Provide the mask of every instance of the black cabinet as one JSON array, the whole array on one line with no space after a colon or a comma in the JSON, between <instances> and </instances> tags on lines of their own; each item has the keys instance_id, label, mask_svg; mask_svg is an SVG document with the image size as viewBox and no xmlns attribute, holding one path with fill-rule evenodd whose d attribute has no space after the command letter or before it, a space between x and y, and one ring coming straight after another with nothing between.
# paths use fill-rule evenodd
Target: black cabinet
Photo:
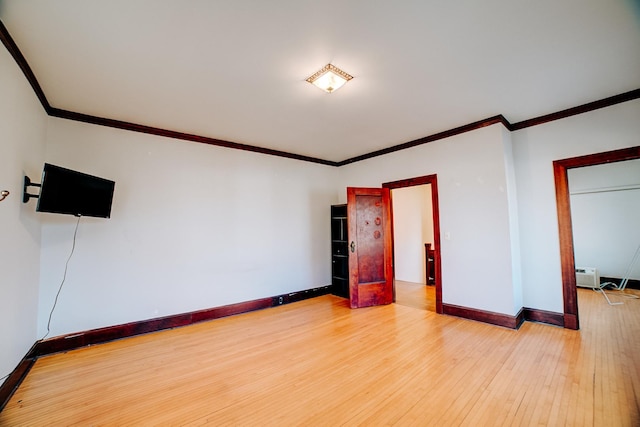
<instances>
[{"instance_id":1,"label":"black cabinet","mask_svg":"<svg viewBox=\"0 0 640 427\"><path fill-rule=\"evenodd\" d=\"M435 285L436 281L435 278L436 273L435 268L435 251L431 247L431 243L425 243L426 268L426 285Z\"/></svg>"},{"instance_id":2,"label":"black cabinet","mask_svg":"<svg viewBox=\"0 0 640 427\"><path fill-rule=\"evenodd\" d=\"M332 254L331 258L332 262L332 293L345 298L349 298L349 276L348 253L347 204L343 205L331 205L331 244Z\"/></svg>"}]
</instances>

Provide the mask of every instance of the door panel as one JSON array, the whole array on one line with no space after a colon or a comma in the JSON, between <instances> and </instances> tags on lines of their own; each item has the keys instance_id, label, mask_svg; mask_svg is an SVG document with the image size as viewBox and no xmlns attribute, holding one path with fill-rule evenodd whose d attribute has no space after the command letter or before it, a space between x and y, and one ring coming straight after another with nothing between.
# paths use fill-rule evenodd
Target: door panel
<instances>
[{"instance_id":1,"label":"door panel","mask_svg":"<svg viewBox=\"0 0 640 427\"><path fill-rule=\"evenodd\" d=\"M350 304L352 308L389 304L393 302L393 282L391 220L389 190L381 188L358 188L348 187L347 191L348 227L350 239L349 250L349 272Z\"/></svg>"}]
</instances>

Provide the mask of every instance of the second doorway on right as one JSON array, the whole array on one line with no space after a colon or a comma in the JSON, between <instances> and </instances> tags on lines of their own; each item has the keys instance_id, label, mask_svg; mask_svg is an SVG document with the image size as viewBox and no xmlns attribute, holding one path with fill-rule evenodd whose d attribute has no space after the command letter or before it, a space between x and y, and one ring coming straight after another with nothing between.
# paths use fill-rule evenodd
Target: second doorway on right
<instances>
[{"instance_id":1,"label":"second doorway on right","mask_svg":"<svg viewBox=\"0 0 640 427\"><path fill-rule=\"evenodd\" d=\"M396 304L412 307L435 312L436 308L434 251L435 247L431 184L423 184L414 186L392 189L393 235Z\"/></svg>"}]
</instances>

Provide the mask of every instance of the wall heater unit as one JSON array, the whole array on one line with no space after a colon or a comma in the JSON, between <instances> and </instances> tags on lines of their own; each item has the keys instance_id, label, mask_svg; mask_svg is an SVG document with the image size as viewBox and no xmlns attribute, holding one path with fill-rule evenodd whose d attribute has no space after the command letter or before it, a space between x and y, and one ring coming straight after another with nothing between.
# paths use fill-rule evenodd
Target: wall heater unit
<instances>
[{"instance_id":1,"label":"wall heater unit","mask_svg":"<svg viewBox=\"0 0 640 427\"><path fill-rule=\"evenodd\" d=\"M596 268L588 267L580 267L576 269L576 282L577 286L596 289L600 288L600 279L599 274Z\"/></svg>"}]
</instances>

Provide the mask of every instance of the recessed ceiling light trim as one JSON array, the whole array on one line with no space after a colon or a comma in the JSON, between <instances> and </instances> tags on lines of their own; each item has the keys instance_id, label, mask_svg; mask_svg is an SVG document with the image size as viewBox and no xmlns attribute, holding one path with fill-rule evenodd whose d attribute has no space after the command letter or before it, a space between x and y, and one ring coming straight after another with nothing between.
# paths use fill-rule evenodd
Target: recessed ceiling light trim
<instances>
[{"instance_id":1,"label":"recessed ceiling light trim","mask_svg":"<svg viewBox=\"0 0 640 427\"><path fill-rule=\"evenodd\" d=\"M326 92L331 93L343 86L348 81L354 77L331 64L328 64L305 80Z\"/></svg>"}]
</instances>

